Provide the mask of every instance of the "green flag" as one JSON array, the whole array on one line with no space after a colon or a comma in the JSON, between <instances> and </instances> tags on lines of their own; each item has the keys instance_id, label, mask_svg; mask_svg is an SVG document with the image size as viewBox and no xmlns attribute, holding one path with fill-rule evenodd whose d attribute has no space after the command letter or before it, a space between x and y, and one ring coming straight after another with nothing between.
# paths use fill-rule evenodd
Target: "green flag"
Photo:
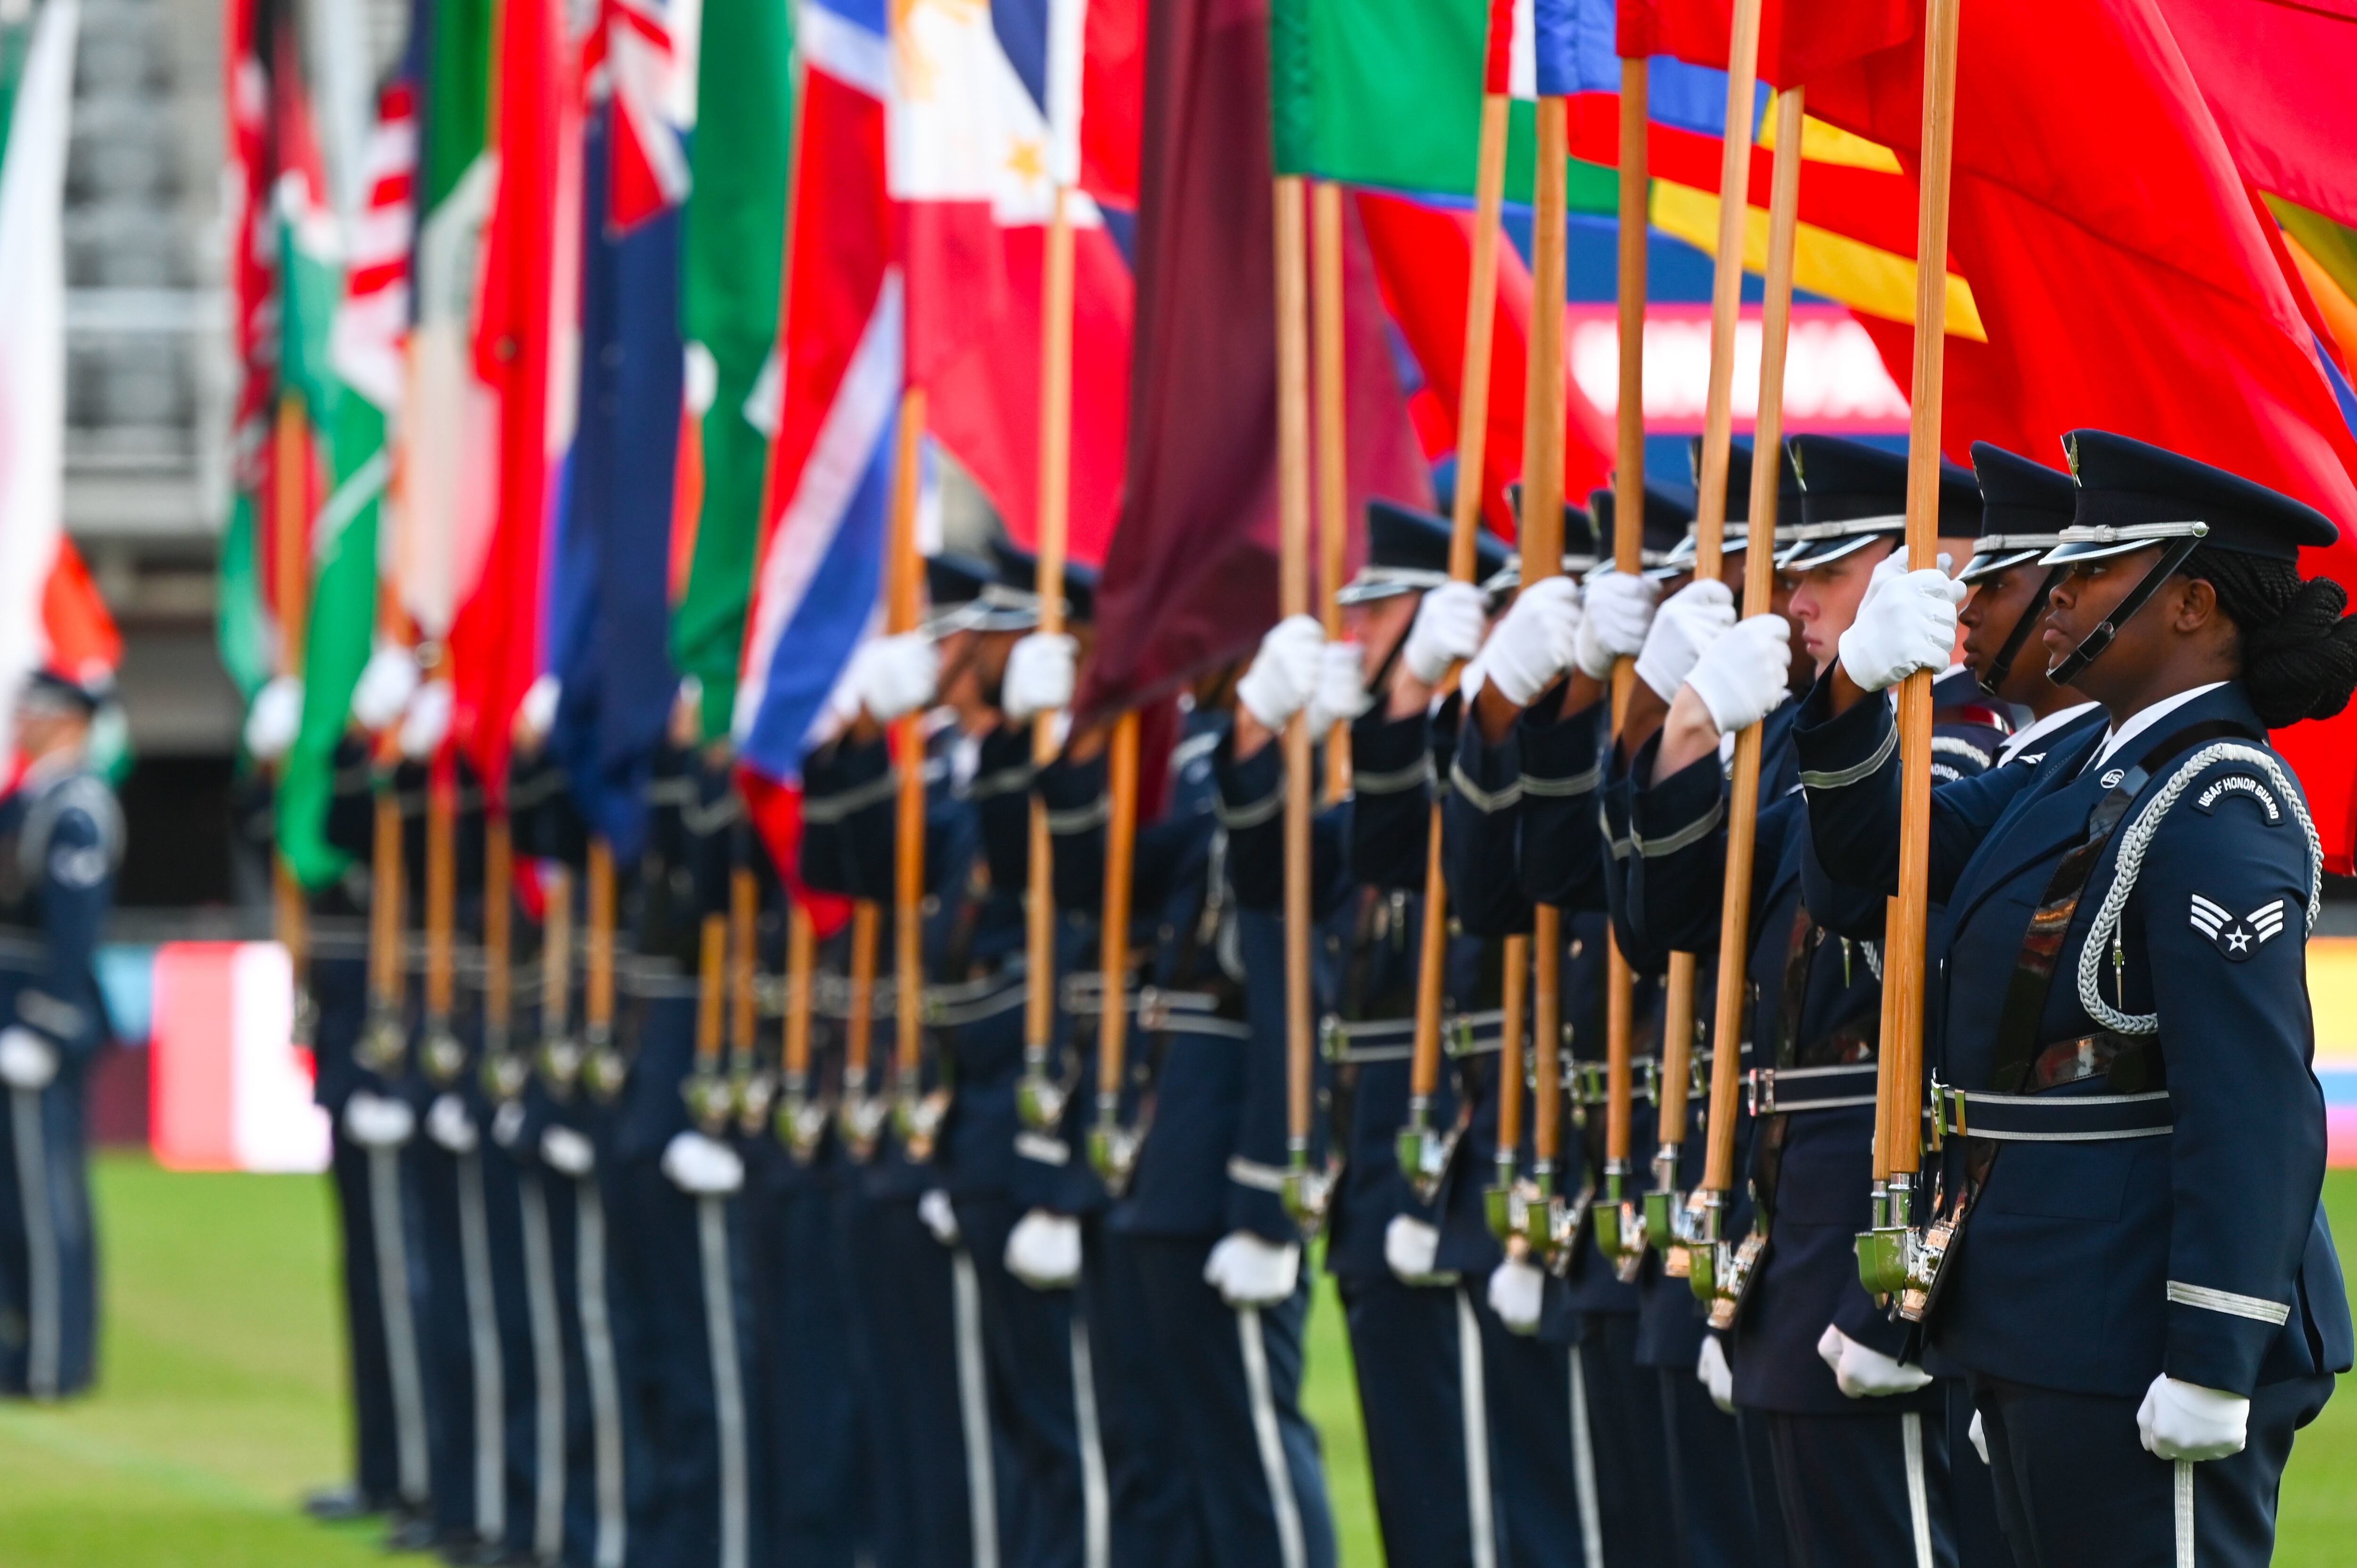
<instances>
[{"instance_id":1,"label":"green flag","mask_svg":"<svg viewBox=\"0 0 2357 1568\"><path fill-rule=\"evenodd\" d=\"M705 0L702 13L695 131L691 152L693 188L685 208L682 331L689 346L687 459L681 465L683 500L693 506L693 537L672 619L671 651L676 668L701 682L704 734L727 735L759 536L769 437L748 418L748 406L776 342L793 121L790 8L762 0Z\"/></svg>"}]
</instances>

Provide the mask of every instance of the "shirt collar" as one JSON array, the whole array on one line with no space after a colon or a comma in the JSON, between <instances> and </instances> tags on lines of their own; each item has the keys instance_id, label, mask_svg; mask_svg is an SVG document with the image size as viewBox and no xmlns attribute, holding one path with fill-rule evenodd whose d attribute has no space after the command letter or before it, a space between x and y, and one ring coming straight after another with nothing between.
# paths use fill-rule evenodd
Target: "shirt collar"
<instances>
[{"instance_id":1,"label":"shirt collar","mask_svg":"<svg viewBox=\"0 0 2357 1568\"><path fill-rule=\"evenodd\" d=\"M2050 737L2098 705L2093 701L2086 701L2054 712L2034 721L2007 738L2001 746L1998 757L1998 766L2009 763L2034 743Z\"/></svg>"},{"instance_id":2,"label":"shirt collar","mask_svg":"<svg viewBox=\"0 0 2357 1568\"><path fill-rule=\"evenodd\" d=\"M2222 680L2192 688L2147 706L2122 724L2114 724L2089 766L2094 768L2106 762L2129 741L2177 709L2226 684Z\"/></svg>"}]
</instances>

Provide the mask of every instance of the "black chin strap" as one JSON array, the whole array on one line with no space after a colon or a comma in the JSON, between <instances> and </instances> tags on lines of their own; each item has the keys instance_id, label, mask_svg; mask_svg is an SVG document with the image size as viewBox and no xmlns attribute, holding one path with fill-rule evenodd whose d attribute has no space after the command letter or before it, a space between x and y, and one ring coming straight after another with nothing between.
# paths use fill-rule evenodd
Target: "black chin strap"
<instances>
[{"instance_id":1,"label":"black chin strap","mask_svg":"<svg viewBox=\"0 0 2357 1568\"><path fill-rule=\"evenodd\" d=\"M2002 700L2000 689L2008 678L2012 667L2048 607L2051 592L2069 570L2065 564L2050 567L2040 589L2021 615L1985 675L1977 677L1977 685L1991 698Z\"/></svg>"},{"instance_id":2,"label":"black chin strap","mask_svg":"<svg viewBox=\"0 0 2357 1568\"><path fill-rule=\"evenodd\" d=\"M2048 671L2049 680L2058 686L2072 686L2087 667L2112 643L2118 630L2184 563L2202 541L2199 535L2178 538L2166 546L2159 560L2111 613L2064 659Z\"/></svg>"}]
</instances>

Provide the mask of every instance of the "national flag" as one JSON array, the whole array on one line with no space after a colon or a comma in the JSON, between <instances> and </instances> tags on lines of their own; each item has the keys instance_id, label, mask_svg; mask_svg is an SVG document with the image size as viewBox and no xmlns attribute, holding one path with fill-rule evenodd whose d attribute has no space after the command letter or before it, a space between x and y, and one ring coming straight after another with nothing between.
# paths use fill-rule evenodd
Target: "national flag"
<instances>
[{"instance_id":1,"label":"national flag","mask_svg":"<svg viewBox=\"0 0 2357 1568\"><path fill-rule=\"evenodd\" d=\"M271 410L275 390L275 337L272 323L276 287L277 243L269 215L272 189L270 41L262 0L229 0L223 8L224 166L222 231L226 240L231 346L236 384L231 413L231 495L221 545L217 587L216 634L222 666L242 695L249 699L273 673L258 542L269 532L264 510L270 492Z\"/></svg>"},{"instance_id":2,"label":"national flag","mask_svg":"<svg viewBox=\"0 0 2357 1568\"><path fill-rule=\"evenodd\" d=\"M886 104L893 71L882 0L813 0L801 10L797 40L805 63L801 138L794 151L796 206L779 329L778 371L755 410L773 429L766 505L731 729L749 779L797 783L808 736L847 658L874 615L881 579L892 435L903 385L902 274L893 262L893 219L886 178Z\"/></svg>"},{"instance_id":3,"label":"national flag","mask_svg":"<svg viewBox=\"0 0 2357 1568\"><path fill-rule=\"evenodd\" d=\"M582 136L577 51L566 31L562 0L506 0L500 8L499 71L493 144L498 156L497 191L485 237L473 345L473 378L497 398L495 505L479 570L457 601L449 638L455 688L453 736L496 800L503 792L511 719L525 692L544 668L541 637L544 551L555 466L571 440L578 306Z\"/></svg>"},{"instance_id":4,"label":"national flag","mask_svg":"<svg viewBox=\"0 0 2357 1568\"><path fill-rule=\"evenodd\" d=\"M1120 235L1130 227L1134 192L1122 187L1140 58L1142 0L1004 0L992 5L956 4L893 6L889 169L890 191L903 209L909 381L928 392L928 431L976 480L1019 542L1035 539L1039 499L1039 408L1045 243L1055 188L1064 184L1073 233L1069 553L1082 562L1100 561L1119 506L1125 445L1133 282ZM1100 129L1099 104L1114 106Z\"/></svg>"},{"instance_id":5,"label":"national flag","mask_svg":"<svg viewBox=\"0 0 2357 1568\"><path fill-rule=\"evenodd\" d=\"M624 232L685 200L692 186L689 153L683 141L696 121L698 0L603 0L602 14L586 47L583 67L593 94L606 97L613 111L608 129L607 222Z\"/></svg>"},{"instance_id":6,"label":"national flag","mask_svg":"<svg viewBox=\"0 0 2357 1568\"><path fill-rule=\"evenodd\" d=\"M0 153L0 691L13 691L24 675L49 654L43 608L60 560L65 406L63 197L79 14L76 0L46 0L29 20L6 25L31 29L15 58ZM6 751L8 718L0 714L0 756Z\"/></svg>"},{"instance_id":7,"label":"national flag","mask_svg":"<svg viewBox=\"0 0 2357 1568\"><path fill-rule=\"evenodd\" d=\"M296 875L307 886L322 886L342 872L348 858L324 837L335 749L346 728L352 692L371 652L378 613L381 530L393 464L389 439L403 392L417 142L414 92L404 78L384 89L359 162L365 202L350 229L326 349L327 431L332 485L309 530L313 583L305 643L303 710L299 732L285 760L276 798L279 843Z\"/></svg>"},{"instance_id":8,"label":"national flag","mask_svg":"<svg viewBox=\"0 0 2357 1568\"><path fill-rule=\"evenodd\" d=\"M2357 225L2357 102L2351 78L2357 66L2357 9L2341 0L2161 0L2160 10L2237 166L2256 188L2348 225Z\"/></svg>"},{"instance_id":9,"label":"national flag","mask_svg":"<svg viewBox=\"0 0 2357 1568\"><path fill-rule=\"evenodd\" d=\"M1099 714L1150 703L1206 666L1243 654L1275 618L1277 552L1275 330L1268 15L1260 5L1220 0L1158 0L1150 12L1138 232L1138 320L1133 399L1135 435L1130 447L1123 521L1114 536L1097 600L1098 640L1081 708ZM1366 238L1346 207L1344 344L1350 513L1356 517L1373 496L1426 504L1430 484L1394 370Z\"/></svg>"},{"instance_id":10,"label":"national flag","mask_svg":"<svg viewBox=\"0 0 2357 1568\"><path fill-rule=\"evenodd\" d=\"M607 205L622 188L600 177L615 156L629 111L611 99L588 123L583 201L584 259L578 418L559 510L548 606L547 665L560 680L560 700L549 745L586 819L627 865L643 847L647 787L678 682L668 658L668 559L676 445L668 437L680 424L683 354L679 328L680 214L664 209L626 229L612 223ZM551 397L573 397L572 387L552 387Z\"/></svg>"},{"instance_id":11,"label":"national flag","mask_svg":"<svg viewBox=\"0 0 2357 1568\"><path fill-rule=\"evenodd\" d=\"M774 374L793 134L791 29L789 9L760 0L704 0L692 191L685 209L681 308L687 364L672 549L671 662L700 682L704 735L709 739L728 734L759 532L770 436L752 416L756 387Z\"/></svg>"}]
</instances>

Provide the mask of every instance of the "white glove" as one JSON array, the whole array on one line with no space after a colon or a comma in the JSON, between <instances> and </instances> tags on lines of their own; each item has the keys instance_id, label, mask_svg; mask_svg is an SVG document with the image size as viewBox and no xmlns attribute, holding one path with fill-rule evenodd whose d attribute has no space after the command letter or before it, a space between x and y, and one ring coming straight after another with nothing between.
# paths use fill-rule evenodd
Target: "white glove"
<instances>
[{"instance_id":1,"label":"white glove","mask_svg":"<svg viewBox=\"0 0 2357 1568\"><path fill-rule=\"evenodd\" d=\"M1486 623L1485 596L1474 584L1451 581L1427 590L1419 605L1401 656L1411 675L1425 685L1437 685L1450 666L1470 659L1481 646Z\"/></svg>"},{"instance_id":2,"label":"white glove","mask_svg":"<svg viewBox=\"0 0 2357 1568\"><path fill-rule=\"evenodd\" d=\"M1017 640L1009 652L1002 683L1001 710L1013 723L1024 724L1042 713L1070 708L1076 686L1077 640L1070 635L1033 632Z\"/></svg>"},{"instance_id":3,"label":"white glove","mask_svg":"<svg viewBox=\"0 0 2357 1568\"><path fill-rule=\"evenodd\" d=\"M374 734L397 721L419 685L419 674L414 656L408 650L389 644L377 647L363 669L352 693L350 716L363 729Z\"/></svg>"},{"instance_id":4,"label":"white glove","mask_svg":"<svg viewBox=\"0 0 2357 1568\"><path fill-rule=\"evenodd\" d=\"M1251 666L1236 686L1238 700L1257 722L1270 730L1279 730L1309 702L1317 688L1322 666L1323 628L1316 618L1302 614L1283 619L1265 636Z\"/></svg>"},{"instance_id":5,"label":"white glove","mask_svg":"<svg viewBox=\"0 0 2357 1568\"><path fill-rule=\"evenodd\" d=\"M1298 1283L1300 1251L1298 1244L1273 1242L1254 1232L1240 1230L1230 1233L1214 1245L1207 1259L1202 1276L1232 1309L1266 1307L1291 1298Z\"/></svg>"},{"instance_id":6,"label":"white glove","mask_svg":"<svg viewBox=\"0 0 2357 1568\"><path fill-rule=\"evenodd\" d=\"M1316 686L1308 703L1309 728L1313 736L1323 736L1335 724L1351 722L1365 711L1371 701L1365 690L1361 646L1355 641L1335 641L1323 644Z\"/></svg>"},{"instance_id":7,"label":"white glove","mask_svg":"<svg viewBox=\"0 0 2357 1568\"><path fill-rule=\"evenodd\" d=\"M2136 1415L2142 1447L2163 1460L2207 1462L2241 1453L2246 1442L2250 1402L2247 1398L2176 1380L2162 1374L2148 1388Z\"/></svg>"},{"instance_id":8,"label":"white glove","mask_svg":"<svg viewBox=\"0 0 2357 1568\"><path fill-rule=\"evenodd\" d=\"M948 1248L957 1246L962 1239L962 1230L952 1202L946 1191L935 1187L921 1194L917 1206L918 1216L939 1244Z\"/></svg>"},{"instance_id":9,"label":"white glove","mask_svg":"<svg viewBox=\"0 0 2357 1568\"><path fill-rule=\"evenodd\" d=\"M1698 1355L1695 1374L1696 1380L1704 1385L1714 1404L1724 1413L1733 1413L1732 1374L1721 1340L1716 1335L1706 1335Z\"/></svg>"},{"instance_id":10,"label":"white glove","mask_svg":"<svg viewBox=\"0 0 2357 1568\"><path fill-rule=\"evenodd\" d=\"M595 1146L591 1140L578 1130L559 1124L554 1124L544 1128L541 1141L541 1153L544 1163L560 1174L577 1178L587 1175L595 1166Z\"/></svg>"},{"instance_id":11,"label":"white glove","mask_svg":"<svg viewBox=\"0 0 2357 1568\"><path fill-rule=\"evenodd\" d=\"M929 704L934 696L940 655L933 642L922 633L912 632L873 638L855 651L850 683L861 704L877 722L888 724Z\"/></svg>"},{"instance_id":12,"label":"white glove","mask_svg":"<svg viewBox=\"0 0 2357 1568\"><path fill-rule=\"evenodd\" d=\"M415 1131L415 1116L411 1105L401 1100L361 1090L354 1093L347 1102L343 1119L347 1135L355 1143L371 1149L396 1148L409 1142Z\"/></svg>"},{"instance_id":13,"label":"white glove","mask_svg":"<svg viewBox=\"0 0 2357 1568\"><path fill-rule=\"evenodd\" d=\"M1783 617L1770 614L1746 618L1711 645L1697 660L1684 682L1701 699L1721 736L1729 736L1756 723L1787 699L1791 653L1789 623Z\"/></svg>"},{"instance_id":14,"label":"white glove","mask_svg":"<svg viewBox=\"0 0 2357 1568\"><path fill-rule=\"evenodd\" d=\"M1944 670L1952 660L1959 607L1968 593L1967 586L1950 578L1943 568L1905 572L1903 555L1896 553L1878 565L1851 625L1838 639L1838 657L1843 669L1864 691L1883 691L1914 671Z\"/></svg>"},{"instance_id":15,"label":"white glove","mask_svg":"<svg viewBox=\"0 0 2357 1568\"><path fill-rule=\"evenodd\" d=\"M399 745L404 757L412 761L427 761L438 750L450 726L454 697L452 686L447 681L435 681L420 686L411 697L400 727Z\"/></svg>"},{"instance_id":16,"label":"white glove","mask_svg":"<svg viewBox=\"0 0 2357 1568\"><path fill-rule=\"evenodd\" d=\"M1636 661L1636 675L1665 702L1673 699L1705 650L1736 625L1732 591L1717 579L1702 579L1689 584L1661 607Z\"/></svg>"},{"instance_id":17,"label":"white glove","mask_svg":"<svg viewBox=\"0 0 2357 1568\"><path fill-rule=\"evenodd\" d=\"M1833 1370L1841 1391L1849 1398L1876 1398L1915 1391L1928 1385L1932 1378L1919 1367L1907 1365L1855 1340L1830 1324L1817 1344L1818 1354Z\"/></svg>"},{"instance_id":18,"label":"white glove","mask_svg":"<svg viewBox=\"0 0 2357 1568\"><path fill-rule=\"evenodd\" d=\"M1527 706L1558 678L1575 657L1581 619L1577 585L1566 577L1557 576L1525 585L1482 648L1480 660L1487 682L1515 706Z\"/></svg>"},{"instance_id":19,"label":"white glove","mask_svg":"<svg viewBox=\"0 0 2357 1568\"><path fill-rule=\"evenodd\" d=\"M16 1026L0 1030L0 1080L15 1090L38 1090L47 1087L55 1078L60 1062L57 1047L30 1029Z\"/></svg>"},{"instance_id":20,"label":"white glove","mask_svg":"<svg viewBox=\"0 0 2357 1568\"><path fill-rule=\"evenodd\" d=\"M256 695L248 711L243 735L244 746L255 760L266 763L277 761L291 746L299 732L304 701L304 684L300 677L284 673L268 681Z\"/></svg>"},{"instance_id":21,"label":"white glove","mask_svg":"<svg viewBox=\"0 0 2357 1568\"><path fill-rule=\"evenodd\" d=\"M1036 1291L1069 1289L1078 1281L1082 1269L1082 1232L1078 1219L1037 1208L1026 1213L1010 1230L1003 1258L1008 1272Z\"/></svg>"},{"instance_id":22,"label":"white glove","mask_svg":"<svg viewBox=\"0 0 2357 1568\"><path fill-rule=\"evenodd\" d=\"M1644 648L1653 618L1661 585L1650 577L1608 570L1587 580L1583 595L1584 611L1577 638L1576 661L1582 672L1598 681L1609 676L1619 657L1633 657Z\"/></svg>"},{"instance_id":23,"label":"white glove","mask_svg":"<svg viewBox=\"0 0 2357 1568\"><path fill-rule=\"evenodd\" d=\"M1981 1412L1975 1408L1968 1428L1968 1438L1975 1453L1985 1466L1991 1464L1987 1446L1984 1419Z\"/></svg>"},{"instance_id":24,"label":"white glove","mask_svg":"<svg viewBox=\"0 0 2357 1568\"><path fill-rule=\"evenodd\" d=\"M1488 1303L1510 1332L1525 1337L1536 1334L1541 1316L1544 1279L1543 1272L1524 1259L1508 1258L1496 1266L1489 1278Z\"/></svg>"},{"instance_id":25,"label":"white glove","mask_svg":"<svg viewBox=\"0 0 2357 1568\"><path fill-rule=\"evenodd\" d=\"M479 1133L463 1100L454 1093L443 1093L429 1106L425 1130L434 1142L451 1153L461 1154L472 1152L479 1144Z\"/></svg>"},{"instance_id":26,"label":"white glove","mask_svg":"<svg viewBox=\"0 0 2357 1568\"><path fill-rule=\"evenodd\" d=\"M1397 1278L1410 1285L1438 1285L1455 1283L1455 1273L1436 1271L1436 1260L1440 1238L1438 1230L1428 1222L1403 1213L1390 1219L1384 1232L1384 1261Z\"/></svg>"},{"instance_id":27,"label":"white glove","mask_svg":"<svg viewBox=\"0 0 2357 1568\"><path fill-rule=\"evenodd\" d=\"M519 703L515 725L519 736L533 744L544 740L552 729L561 697L561 683L555 675L543 673L534 680Z\"/></svg>"},{"instance_id":28,"label":"white glove","mask_svg":"<svg viewBox=\"0 0 2357 1568\"><path fill-rule=\"evenodd\" d=\"M661 1161L662 1170L682 1191L701 1197L724 1196L737 1192L744 1183L743 1159L733 1148L698 1132L687 1131L676 1133L666 1146Z\"/></svg>"}]
</instances>

